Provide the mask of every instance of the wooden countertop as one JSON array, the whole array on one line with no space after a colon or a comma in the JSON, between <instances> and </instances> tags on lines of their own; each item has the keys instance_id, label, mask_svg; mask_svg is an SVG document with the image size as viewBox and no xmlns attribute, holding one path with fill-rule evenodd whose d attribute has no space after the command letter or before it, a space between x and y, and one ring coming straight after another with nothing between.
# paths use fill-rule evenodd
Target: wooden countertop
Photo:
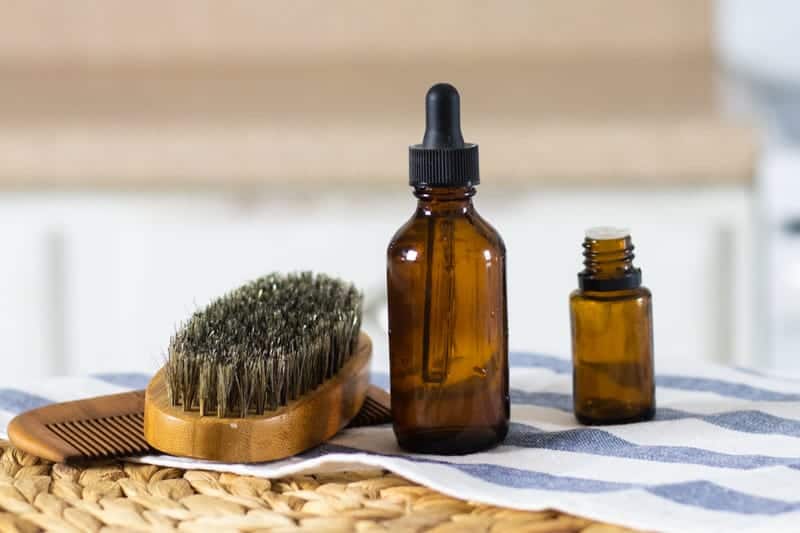
<instances>
[{"instance_id":1,"label":"wooden countertop","mask_svg":"<svg viewBox=\"0 0 800 533\"><path fill-rule=\"evenodd\" d=\"M270 184L313 183L383 184L405 179L407 172L407 146L420 141L424 125L423 96L429 84L438 80L435 65L405 65L399 69L368 65L328 66L298 70L276 69L265 72L226 72L219 75L171 72L166 77L147 73L96 72L75 77L26 71L4 76L0 94L0 188L60 187L71 188L249 187ZM754 129L723 117L717 110L709 72L703 68L670 70L667 65L607 65L575 70L537 64L449 66L447 79L461 88L465 139L480 143L482 174L507 182L547 186L627 184L642 185L750 183L759 147Z\"/></svg>"},{"instance_id":2,"label":"wooden countertop","mask_svg":"<svg viewBox=\"0 0 800 533\"><path fill-rule=\"evenodd\" d=\"M465 138L480 143L483 174L505 182L542 186L627 184L645 185L750 183L756 163L758 140L753 128L725 117L719 110L710 33L712 12L709 0L610 0L599 13L576 0L503 1L492 6L448 0L431 4L408 3L377 7L365 0L345 0L333 6L288 0L267 3L236 0L221 5L210 0L182 1L166 6L156 1L95 3L81 0L62 9L45 0L34 0L7 10L0 44L0 188L110 188L255 187L271 184L379 184L406 180L407 146L420 141L424 122L423 97L428 86L438 81L451 81L461 90Z\"/></svg>"}]
</instances>

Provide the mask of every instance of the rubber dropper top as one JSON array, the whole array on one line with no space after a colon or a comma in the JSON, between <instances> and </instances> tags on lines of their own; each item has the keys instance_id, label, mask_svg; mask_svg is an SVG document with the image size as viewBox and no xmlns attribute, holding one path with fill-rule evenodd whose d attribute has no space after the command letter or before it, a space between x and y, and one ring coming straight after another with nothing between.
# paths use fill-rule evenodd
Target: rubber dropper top
<instances>
[{"instance_id":1,"label":"rubber dropper top","mask_svg":"<svg viewBox=\"0 0 800 533\"><path fill-rule=\"evenodd\" d=\"M464 142L461 129L460 114L460 97L456 88L449 83L437 83L428 90L425 101L426 125L422 143L409 147L409 184L416 187L426 186L433 187L460 187L478 185L479 178L478 145Z\"/></svg>"},{"instance_id":2,"label":"rubber dropper top","mask_svg":"<svg viewBox=\"0 0 800 533\"><path fill-rule=\"evenodd\" d=\"M464 144L460 120L460 97L458 92L452 85L445 83L439 83L430 88L426 96L426 128L422 144L426 148L463 148Z\"/></svg>"}]
</instances>

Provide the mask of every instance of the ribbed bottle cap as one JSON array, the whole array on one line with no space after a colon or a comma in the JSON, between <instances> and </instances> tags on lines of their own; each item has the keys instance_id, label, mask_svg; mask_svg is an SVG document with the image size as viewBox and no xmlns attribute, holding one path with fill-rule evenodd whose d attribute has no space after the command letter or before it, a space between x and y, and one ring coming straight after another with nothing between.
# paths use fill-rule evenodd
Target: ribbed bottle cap
<instances>
[{"instance_id":1,"label":"ribbed bottle cap","mask_svg":"<svg viewBox=\"0 0 800 533\"><path fill-rule=\"evenodd\" d=\"M461 187L479 184L479 172L478 145L464 142L460 124L460 97L455 87L446 83L439 83L430 88L426 96L426 128L422 143L409 147L409 183L413 186L448 187Z\"/></svg>"}]
</instances>

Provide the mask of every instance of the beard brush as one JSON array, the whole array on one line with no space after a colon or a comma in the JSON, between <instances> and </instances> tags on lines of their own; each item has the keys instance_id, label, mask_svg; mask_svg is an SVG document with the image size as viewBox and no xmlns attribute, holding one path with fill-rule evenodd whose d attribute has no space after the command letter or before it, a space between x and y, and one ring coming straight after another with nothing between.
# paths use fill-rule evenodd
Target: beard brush
<instances>
[{"instance_id":1,"label":"beard brush","mask_svg":"<svg viewBox=\"0 0 800 533\"><path fill-rule=\"evenodd\" d=\"M302 273L286 275L273 274L257 279L217 299L182 324L170 340L165 364L145 390L47 406L17 416L8 427L9 437L21 449L53 461L61 461L140 454L153 449L174 455L228 462L256 462L280 459L305 451L333 437L341 428L385 423L391 420L388 393L367 383L372 341L360 330L362 294L352 285L327 276Z\"/></svg>"}]
</instances>

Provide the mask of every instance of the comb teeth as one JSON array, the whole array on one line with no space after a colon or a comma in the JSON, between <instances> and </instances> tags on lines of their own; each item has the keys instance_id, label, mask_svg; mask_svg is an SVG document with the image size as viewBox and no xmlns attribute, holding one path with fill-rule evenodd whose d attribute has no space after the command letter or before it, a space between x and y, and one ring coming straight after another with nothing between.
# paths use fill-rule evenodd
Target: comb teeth
<instances>
[{"instance_id":1,"label":"comb teeth","mask_svg":"<svg viewBox=\"0 0 800 533\"><path fill-rule=\"evenodd\" d=\"M381 404L367 397L361 409L355 418L347 426L351 428L377 425L391 422L391 411Z\"/></svg>"},{"instance_id":2,"label":"comb teeth","mask_svg":"<svg viewBox=\"0 0 800 533\"><path fill-rule=\"evenodd\" d=\"M388 396L385 391L375 387L371 387L360 410L347 427L351 428L384 424L392 422Z\"/></svg>"},{"instance_id":3,"label":"comb teeth","mask_svg":"<svg viewBox=\"0 0 800 533\"><path fill-rule=\"evenodd\" d=\"M134 455L149 452L150 448L144 438L143 421L143 413L137 412L128 414L98 418L69 421L46 424L45 427L81 454L81 456L90 459L126 455Z\"/></svg>"}]
</instances>

